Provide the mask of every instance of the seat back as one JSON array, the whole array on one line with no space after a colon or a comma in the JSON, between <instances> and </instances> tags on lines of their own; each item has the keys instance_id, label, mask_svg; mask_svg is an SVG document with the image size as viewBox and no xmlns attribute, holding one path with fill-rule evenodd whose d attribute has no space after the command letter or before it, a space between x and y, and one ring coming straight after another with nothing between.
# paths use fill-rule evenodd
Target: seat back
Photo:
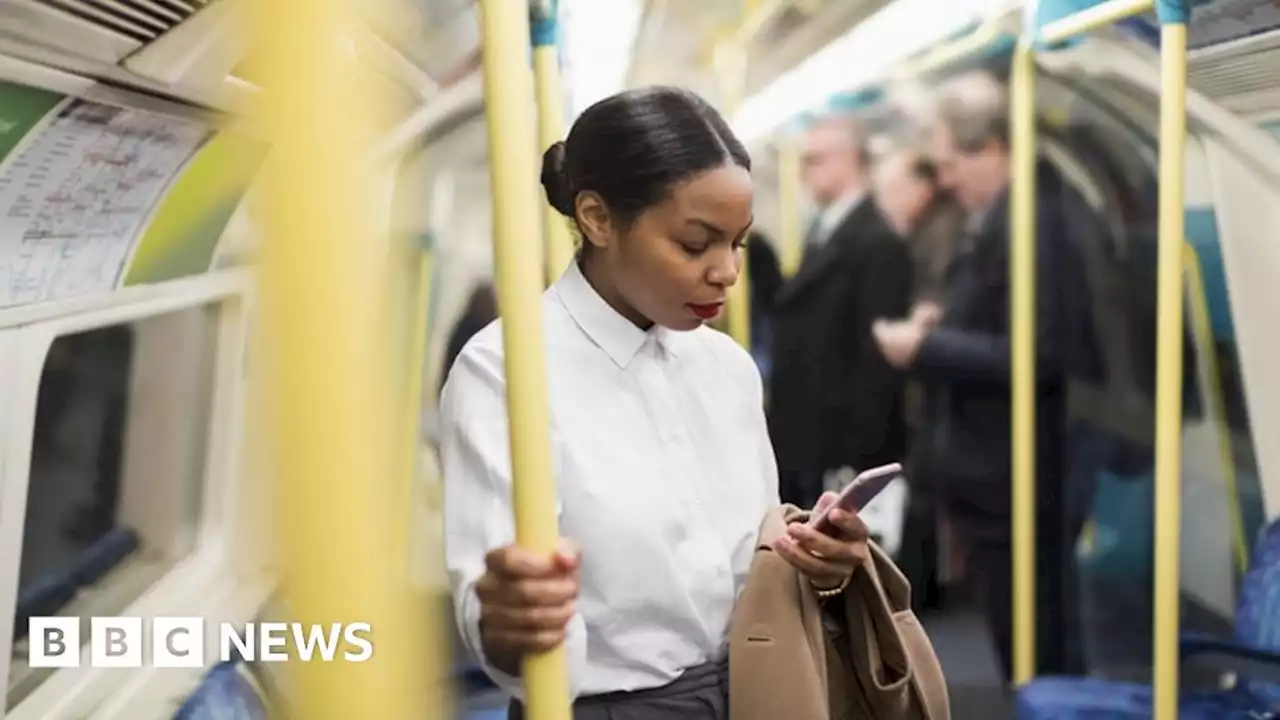
<instances>
[{"instance_id":1,"label":"seat back","mask_svg":"<svg viewBox=\"0 0 1280 720\"><path fill-rule=\"evenodd\" d=\"M1271 522L1263 529L1249 568L1242 580L1237 607L1235 627L1235 640L1245 646L1274 653L1280 653L1280 519ZM1249 691L1275 705L1280 705L1280 685L1253 681L1242 678Z\"/></svg>"},{"instance_id":2,"label":"seat back","mask_svg":"<svg viewBox=\"0 0 1280 720\"><path fill-rule=\"evenodd\" d=\"M15 641L27 637L30 617L54 616L74 600L81 589L94 585L139 548L139 538L135 531L125 526L113 529L78 555L71 566L61 571L42 578L22 590L18 597L15 614Z\"/></svg>"}]
</instances>

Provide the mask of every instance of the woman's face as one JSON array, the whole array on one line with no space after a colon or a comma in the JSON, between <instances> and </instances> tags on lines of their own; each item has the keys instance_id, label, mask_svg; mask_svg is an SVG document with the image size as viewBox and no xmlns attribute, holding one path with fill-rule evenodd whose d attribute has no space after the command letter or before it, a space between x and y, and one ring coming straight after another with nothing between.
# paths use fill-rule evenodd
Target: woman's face
<instances>
[{"instance_id":1,"label":"woman's face","mask_svg":"<svg viewBox=\"0 0 1280 720\"><path fill-rule=\"evenodd\" d=\"M675 186L667 199L641 213L628 229L588 233L595 257L603 266L615 296L600 288L614 307L641 327L651 322L679 331L692 330L721 312L729 288L737 281L742 262L741 249L753 220L753 184L749 171L728 163Z\"/></svg>"},{"instance_id":2,"label":"woman's face","mask_svg":"<svg viewBox=\"0 0 1280 720\"><path fill-rule=\"evenodd\" d=\"M912 172L913 157L901 154L884 159L876 169L874 174L875 200L884 218L900 236L907 237L915 230L934 197L934 190L929 183Z\"/></svg>"}]
</instances>

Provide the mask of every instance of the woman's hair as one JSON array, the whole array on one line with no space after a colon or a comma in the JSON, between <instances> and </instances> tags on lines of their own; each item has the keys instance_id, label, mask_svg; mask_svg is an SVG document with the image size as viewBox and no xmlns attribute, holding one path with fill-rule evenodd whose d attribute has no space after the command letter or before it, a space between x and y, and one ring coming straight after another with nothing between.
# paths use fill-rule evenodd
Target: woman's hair
<instances>
[{"instance_id":1,"label":"woman's hair","mask_svg":"<svg viewBox=\"0 0 1280 720\"><path fill-rule=\"evenodd\" d=\"M625 228L645 210L667 199L674 185L729 163L751 170L750 156L719 113L707 102L692 92L672 87L652 87L620 93L592 105L575 122L566 141L554 143L543 155L541 182L551 205L560 213L576 221L575 201L580 192L590 191L599 195L614 218Z\"/></svg>"}]
</instances>

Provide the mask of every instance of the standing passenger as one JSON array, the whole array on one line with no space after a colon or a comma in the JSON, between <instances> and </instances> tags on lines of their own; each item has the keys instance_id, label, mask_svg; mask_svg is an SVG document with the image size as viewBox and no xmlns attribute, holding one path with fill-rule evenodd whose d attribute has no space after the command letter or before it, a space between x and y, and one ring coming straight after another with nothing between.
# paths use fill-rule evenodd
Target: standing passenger
<instances>
[{"instance_id":1,"label":"standing passenger","mask_svg":"<svg viewBox=\"0 0 1280 720\"><path fill-rule=\"evenodd\" d=\"M877 164L874 174L874 197L887 222L911 250L915 267L914 298L918 306L937 301L953 238L946 235L959 229L951 220L955 214L951 199L939 190L936 165L927 157L910 146L891 149ZM936 427L937 394L921 378L912 378L906 388L905 414L910 432L910 451L905 465L909 491L903 519L902 543L897 562L913 586L912 602L917 612L941 602L938 556L940 513L936 483L938 472L931 466L932 434Z\"/></svg>"},{"instance_id":2,"label":"standing passenger","mask_svg":"<svg viewBox=\"0 0 1280 720\"><path fill-rule=\"evenodd\" d=\"M907 321L887 321L876 326L877 340L890 362L936 384L943 395L935 436L935 462L947 511L968 551L968 563L1007 679L1012 677L1011 577L1011 400L1008 194L1010 177L1007 106L1002 87L980 75L959 79L940 99L932 144L941 182L969 214L969 226L954 250L941 312L926 307ZM1074 598L1066 591L1074 571L1074 547L1084 519L1066 513L1063 469L1068 376L1087 373L1095 358L1080 255L1061 218L1091 212L1082 199L1067 190L1049 165L1038 167L1036 247L1036 440L1038 649L1040 673L1077 673L1065 648L1074 635Z\"/></svg>"},{"instance_id":3,"label":"standing passenger","mask_svg":"<svg viewBox=\"0 0 1280 720\"><path fill-rule=\"evenodd\" d=\"M521 660L527 654L565 644L576 718L723 720L727 717L726 648L731 612L746 579L762 519L778 506L777 471L762 412L762 383L750 355L727 336L702 325L718 313L738 276L743 243L752 224L753 188L748 153L708 103L684 90L659 88L627 92L601 101L581 114L564 143L556 143L544 156L542 181L552 206L572 220L584 239L579 257L543 296L552 446L560 529L583 553L566 546L552 558L515 547L503 345L499 321L478 332L462 350L445 384L441 411L447 567L463 637L493 679L519 699ZM807 577L803 591L835 597L867 556L866 529L854 513L839 513L844 540L794 525L774 550Z\"/></svg>"},{"instance_id":4,"label":"standing passenger","mask_svg":"<svg viewBox=\"0 0 1280 720\"><path fill-rule=\"evenodd\" d=\"M859 471L901 459L906 447L902 410L902 378L877 351L870 329L876 317L903 317L910 308L912 265L908 250L887 225L867 193L866 165L868 160L861 128L849 118L833 117L818 122L806 135L802 157L804 180L819 209L819 218L806 241L805 255L797 274L781 289L775 301L774 361L770 397L769 425L777 453L784 500L806 507L815 502L831 472L847 467Z\"/></svg>"}]
</instances>

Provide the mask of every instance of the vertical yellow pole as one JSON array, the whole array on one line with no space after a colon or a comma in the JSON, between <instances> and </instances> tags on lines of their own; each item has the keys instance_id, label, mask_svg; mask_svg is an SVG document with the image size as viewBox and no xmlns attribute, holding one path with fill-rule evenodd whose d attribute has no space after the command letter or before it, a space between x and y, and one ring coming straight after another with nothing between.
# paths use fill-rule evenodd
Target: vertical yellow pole
<instances>
[{"instance_id":1,"label":"vertical yellow pole","mask_svg":"<svg viewBox=\"0 0 1280 720\"><path fill-rule=\"evenodd\" d=\"M1155 566L1153 706L1155 720L1175 720L1178 716L1179 659L1178 655L1180 567L1182 418L1184 285L1183 248L1185 237L1185 184L1187 36L1188 4L1185 0L1162 0L1156 4L1161 24L1161 58L1162 74L1159 149L1159 231L1155 467Z\"/></svg>"},{"instance_id":2,"label":"vertical yellow pole","mask_svg":"<svg viewBox=\"0 0 1280 720\"><path fill-rule=\"evenodd\" d=\"M368 257L370 228L380 227L373 195L386 187L368 175L367 146L383 108L358 77L360 66L347 54L344 36L355 22L356 0L261 0L253 4L263 88L261 113L274 147L264 171L267 197L262 263L262 320L257 345L265 355L266 387L274 448L282 595L291 618L305 624L370 622L375 652L367 662L292 662L299 716L312 719L363 717L374 707L380 717L408 720L432 715L421 705L422 667L414 662L423 648L407 599L404 569L393 565L394 454L396 431L391 402L388 324L375 321L387 306L377 289L383 266Z\"/></svg>"},{"instance_id":3,"label":"vertical yellow pole","mask_svg":"<svg viewBox=\"0 0 1280 720\"><path fill-rule=\"evenodd\" d=\"M565 137L564 100L559 64L557 32L557 2L553 0L533 0L530 5L531 35L538 101L538 127L540 147L543 151ZM547 283L552 285L573 259L574 250L573 239L566 219L547 203L543 204Z\"/></svg>"},{"instance_id":4,"label":"vertical yellow pole","mask_svg":"<svg viewBox=\"0 0 1280 720\"><path fill-rule=\"evenodd\" d=\"M741 252L740 272L737 282L729 290L726 304L728 333L742 348L751 349L750 326L750 270L747 258L748 254L744 248ZM745 77L745 56L735 44L729 51L722 50L717 63L725 95L724 104L724 111L727 117L734 113L742 102L743 84Z\"/></svg>"},{"instance_id":5,"label":"vertical yellow pole","mask_svg":"<svg viewBox=\"0 0 1280 720\"><path fill-rule=\"evenodd\" d=\"M1248 570L1248 541L1245 536L1243 511L1241 506L1231 433L1227 417L1226 403L1219 380L1221 376L1216 353L1202 267L1194 246L1189 242L1185 242L1183 248L1184 275L1191 326L1195 340L1196 360L1207 405L1217 430L1220 467L1222 467L1225 493L1232 508L1230 521L1233 552L1238 572L1242 575Z\"/></svg>"},{"instance_id":6,"label":"vertical yellow pole","mask_svg":"<svg viewBox=\"0 0 1280 720\"><path fill-rule=\"evenodd\" d=\"M792 277L798 270L802 253L803 231L800 204L800 165L799 150L794 138L788 137L780 140L778 147L778 161L782 257L782 269L785 277Z\"/></svg>"},{"instance_id":7,"label":"vertical yellow pole","mask_svg":"<svg viewBox=\"0 0 1280 720\"><path fill-rule=\"evenodd\" d=\"M525 0L483 0L479 3L482 32L483 62L494 218L494 254L503 331L517 542L524 547L549 553L555 551L559 537L550 446L548 401L541 301L543 272L539 244L529 240L529 228L537 227L540 207L536 191L536 155L529 139L536 137L532 114L535 96L528 61L530 31ZM570 720L569 686L564 648L560 647L551 652L526 658L523 671L529 720Z\"/></svg>"},{"instance_id":8,"label":"vertical yellow pole","mask_svg":"<svg viewBox=\"0 0 1280 720\"><path fill-rule=\"evenodd\" d=\"M1011 83L1010 269L1011 275L1012 460L1013 644L1014 683L1022 685L1034 679L1036 663L1036 589L1035 566L1036 545L1035 382L1036 215L1035 54L1030 36L1019 43L1014 53Z\"/></svg>"},{"instance_id":9,"label":"vertical yellow pole","mask_svg":"<svg viewBox=\"0 0 1280 720\"><path fill-rule=\"evenodd\" d=\"M407 379L404 387L402 424L404 443L399 449L400 470L398 488L399 504L393 506L402 523L396 534L396 542L402 546L396 556L407 581L411 577L410 560L412 556L410 545L416 537L410 524L416 516L413 505L424 497L414 491L421 481L422 425L426 352L429 339L427 325L430 314L431 284L433 269L433 254L431 249L413 241L410 251L416 282L411 298L413 304L409 313ZM423 612L421 638L427 662L422 678L451 678L450 652L452 644L449 624L446 620L449 607L447 594L430 587L424 595L409 582L410 596ZM429 688L430 709L442 718L454 716L454 701L452 683L420 683ZM442 547L428 548L434 558L442 556ZM431 539L438 541L443 538L433 535Z\"/></svg>"}]
</instances>

